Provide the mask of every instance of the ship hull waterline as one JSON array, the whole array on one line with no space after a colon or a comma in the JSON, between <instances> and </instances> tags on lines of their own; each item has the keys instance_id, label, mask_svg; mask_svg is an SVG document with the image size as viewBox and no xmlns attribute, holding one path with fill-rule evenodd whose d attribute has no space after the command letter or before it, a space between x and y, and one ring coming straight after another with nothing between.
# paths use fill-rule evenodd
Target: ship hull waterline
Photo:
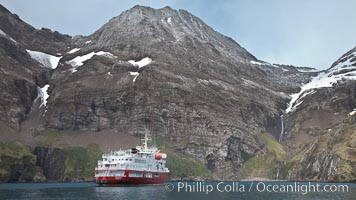
<instances>
[{"instance_id":1,"label":"ship hull waterline","mask_svg":"<svg viewBox=\"0 0 356 200\"><path fill-rule=\"evenodd\" d=\"M114 176L100 176L95 178L95 182L100 186L133 186L154 185L158 185L165 184L169 179L169 173L162 172L158 172L158 177L150 177L152 178L144 177L132 177L124 176L120 177Z\"/></svg>"}]
</instances>

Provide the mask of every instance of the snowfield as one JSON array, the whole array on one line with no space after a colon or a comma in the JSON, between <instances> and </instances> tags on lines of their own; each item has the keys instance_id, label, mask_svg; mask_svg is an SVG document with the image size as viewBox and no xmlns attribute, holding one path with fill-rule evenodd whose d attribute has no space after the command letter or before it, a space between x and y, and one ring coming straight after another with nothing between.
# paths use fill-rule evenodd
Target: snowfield
<instances>
[{"instance_id":1,"label":"snowfield","mask_svg":"<svg viewBox=\"0 0 356 200\"><path fill-rule=\"evenodd\" d=\"M72 73L76 72L78 67L82 66L84 63L86 61L92 58L94 55L103 56L110 58L115 58L117 57L112 54L108 52L100 51L98 52L92 52L88 54L80 56L75 57L75 58L66 62L66 63L71 65L73 68L71 70Z\"/></svg>"},{"instance_id":2,"label":"snowfield","mask_svg":"<svg viewBox=\"0 0 356 200\"><path fill-rule=\"evenodd\" d=\"M60 60L63 57L61 56L57 57L52 55L37 51L34 51L26 49L27 53L31 56L31 58L37 61L43 65L44 67L52 69L56 69Z\"/></svg>"},{"instance_id":3,"label":"snowfield","mask_svg":"<svg viewBox=\"0 0 356 200\"><path fill-rule=\"evenodd\" d=\"M302 86L300 92L290 95L292 97L288 107L286 110L286 113L294 111L302 103L304 98L309 95L314 93L314 90L319 88L332 87L340 81L347 80L356 80L356 66L353 66L356 61L351 61L356 55L355 51L346 61L340 62L335 66L324 72L322 72L311 80L310 82ZM342 58L338 59L341 60Z\"/></svg>"},{"instance_id":4,"label":"snowfield","mask_svg":"<svg viewBox=\"0 0 356 200\"><path fill-rule=\"evenodd\" d=\"M140 68L145 66L151 63L152 61L152 59L148 57L146 57L144 58L139 61L129 60L128 62L133 65L136 66L138 66Z\"/></svg>"}]
</instances>

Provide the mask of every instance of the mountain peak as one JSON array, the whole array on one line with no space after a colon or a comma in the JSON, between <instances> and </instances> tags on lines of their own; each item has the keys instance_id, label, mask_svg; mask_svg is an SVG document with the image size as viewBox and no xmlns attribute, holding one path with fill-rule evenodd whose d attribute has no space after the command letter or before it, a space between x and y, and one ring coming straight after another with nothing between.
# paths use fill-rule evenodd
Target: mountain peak
<instances>
[{"instance_id":1,"label":"mountain peak","mask_svg":"<svg viewBox=\"0 0 356 200\"><path fill-rule=\"evenodd\" d=\"M152 11L152 12L156 11L167 12L177 11L175 10L169 6L167 6L157 9L147 6L137 5L135 5L135 6L127 10L129 12L131 12L135 10L148 11Z\"/></svg>"},{"instance_id":2,"label":"mountain peak","mask_svg":"<svg viewBox=\"0 0 356 200\"><path fill-rule=\"evenodd\" d=\"M103 47L115 48L124 44L134 44L138 46L156 45L163 42L166 44L177 45L187 42L199 43L212 45L216 51L219 51L224 54L239 59L243 58L243 60L256 60L253 56L233 40L217 32L212 28L206 24L200 19L187 11L183 10L175 10L168 6L158 9L137 5L132 8L115 17L110 20L92 35L90 37L98 40L98 44Z\"/></svg>"}]
</instances>

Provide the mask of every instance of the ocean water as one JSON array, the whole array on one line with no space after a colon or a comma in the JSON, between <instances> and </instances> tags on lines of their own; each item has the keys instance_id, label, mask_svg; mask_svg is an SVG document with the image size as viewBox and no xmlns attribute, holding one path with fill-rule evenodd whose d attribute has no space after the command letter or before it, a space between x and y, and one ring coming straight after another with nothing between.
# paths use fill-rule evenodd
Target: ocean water
<instances>
[{"instance_id":1,"label":"ocean water","mask_svg":"<svg viewBox=\"0 0 356 200\"><path fill-rule=\"evenodd\" d=\"M0 200L11 199L34 199L38 200L47 199L71 199L75 200L86 199L103 199L108 200L112 199L129 200L147 200L152 199L163 200L167 199L174 200L191 199L218 200L252 199L275 200L282 199L291 200L318 199L343 200L356 200L356 184L341 184L319 183L297 182L171 182L166 185L127 187L100 187L94 183L12 183L0 184ZM319 184L319 189L324 191L314 191L316 184ZM313 184L314 188L308 185Z\"/></svg>"}]
</instances>

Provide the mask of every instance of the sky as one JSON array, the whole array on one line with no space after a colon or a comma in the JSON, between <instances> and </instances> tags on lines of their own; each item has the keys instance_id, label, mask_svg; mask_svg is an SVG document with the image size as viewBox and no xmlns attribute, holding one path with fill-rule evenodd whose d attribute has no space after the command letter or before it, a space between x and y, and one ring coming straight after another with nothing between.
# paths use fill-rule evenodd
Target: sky
<instances>
[{"instance_id":1,"label":"sky","mask_svg":"<svg viewBox=\"0 0 356 200\"><path fill-rule=\"evenodd\" d=\"M175 9L184 9L198 17L217 31L232 38L251 53L261 60L273 63L312 67L320 69L326 69L344 53L356 46L356 0L220 0L96 0L0 0L0 3L12 12L18 15L26 22L37 28L44 27L71 35L89 35L99 28L110 19L138 4L155 8L161 8L167 5Z\"/></svg>"}]
</instances>

